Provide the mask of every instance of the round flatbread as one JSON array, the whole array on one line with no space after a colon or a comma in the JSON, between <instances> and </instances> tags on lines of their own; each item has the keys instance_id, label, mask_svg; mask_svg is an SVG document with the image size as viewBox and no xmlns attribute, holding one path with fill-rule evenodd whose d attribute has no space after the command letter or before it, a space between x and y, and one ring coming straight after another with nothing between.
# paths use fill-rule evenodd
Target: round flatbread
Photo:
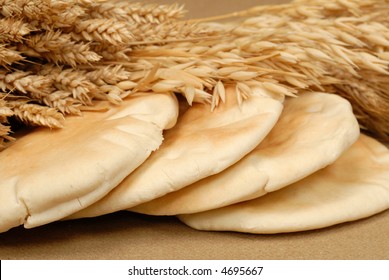
<instances>
[{"instance_id":1,"label":"round flatbread","mask_svg":"<svg viewBox=\"0 0 389 280\"><path fill-rule=\"evenodd\" d=\"M324 93L308 93L295 98L287 99L284 104L284 109L279 120L270 133L257 147L239 162L220 173L197 182L180 190L129 209L132 211L155 215L172 215L196 213L222 207L258 197L281 188L309 175L335 161L345 149L349 148L352 143L356 141L359 135L358 123L348 102L338 96Z\"/></svg>"},{"instance_id":2,"label":"round flatbread","mask_svg":"<svg viewBox=\"0 0 389 280\"><path fill-rule=\"evenodd\" d=\"M376 214L389 208L389 150L383 145L371 138L361 135L358 141L333 164L300 181L282 189L253 200L240 203L222 208L199 213L179 216L180 220L194 228L202 230L235 231L262 234L300 231L316 229L364 218Z\"/></svg>"},{"instance_id":3,"label":"round flatbread","mask_svg":"<svg viewBox=\"0 0 389 280\"><path fill-rule=\"evenodd\" d=\"M85 112L82 117L75 116L66 118L64 129L53 130L46 128L39 128L27 134L16 141L6 149L0 153L0 232L24 224L26 228L34 227L60 219L80 210L100 199L137 167L162 143L162 129L173 126L178 116L178 104L174 95L166 94L137 94L124 101L121 106L108 106L106 112Z\"/></svg>"},{"instance_id":4,"label":"round flatbread","mask_svg":"<svg viewBox=\"0 0 389 280\"><path fill-rule=\"evenodd\" d=\"M234 88L226 88L226 103L222 103L212 112L208 104L196 104L189 108L179 120L176 126L164 134L164 144L117 187L101 200L69 218L75 218L95 216L126 209L151 200L180 189L199 180L220 172L240 159L257 146L273 127L280 115L283 107L280 102L270 98L255 96L245 101L239 106Z\"/></svg>"}]
</instances>

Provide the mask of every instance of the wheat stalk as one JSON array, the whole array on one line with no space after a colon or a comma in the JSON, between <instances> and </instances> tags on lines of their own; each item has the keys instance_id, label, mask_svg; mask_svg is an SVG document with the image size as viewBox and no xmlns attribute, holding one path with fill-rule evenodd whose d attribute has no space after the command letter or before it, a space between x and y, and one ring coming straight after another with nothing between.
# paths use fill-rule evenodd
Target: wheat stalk
<instances>
[{"instance_id":1,"label":"wheat stalk","mask_svg":"<svg viewBox=\"0 0 389 280\"><path fill-rule=\"evenodd\" d=\"M8 135L10 135L12 131L10 126L2 125L4 124L0 123L0 150L5 148L5 141L11 141L16 140L12 137Z\"/></svg>"},{"instance_id":2,"label":"wheat stalk","mask_svg":"<svg viewBox=\"0 0 389 280\"><path fill-rule=\"evenodd\" d=\"M8 90L12 92L16 90L21 93L30 95L29 96L33 99L39 100L51 93L53 88L52 86L53 80L46 76L32 75L28 72L20 71L15 71L8 74L0 72L0 83L2 91Z\"/></svg>"},{"instance_id":3,"label":"wheat stalk","mask_svg":"<svg viewBox=\"0 0 389 280\"><path fill-rule=\"evenodd\" d=\"M56 110L56 109L43 106L36 104L29 104L24 100L16 100L14 101L9 101L8 104L9 107L12 111L14 116L22 121L22 122L27 123L33 126L45 126L53 128L59 128L63 127L63 123L64 119L63 115Z\"/></svg>"},{"instance_id":4,"label":"wheat stalk","mask_svg":"<svg viewBox=\"0 0 389 280\"><path fill-rule=\"evenodd\" d=\"M0 43L9 42L21 42L23 37L31 32L32 30L28 24L20 20L19 20L12 18L2 18L4 19L0 19Z\"/></svg>"},{"instance_id":5,"label":"wheat stalk","mask_svg":"<svg viewBox=\"0 0 389 280\"><path fill-rule=\"evenodd\" d=\"M131 73L126 70L122 65L110 65L108 66L104 66L92 71L90 71L86 74L89 79L94 83L97 85L103 85L108 84L115 85L123 81L126 81L130 79Z\"/></svg>"},{"instance_id":6,"label":"wheat stalk","mask_svg":"<svg viewBox=\"0 0 389 280\"><path fill-rule=\"evenodd\" d=\"M335 0L330 2L322 0L300 0L281 5L258 6L248 10L211 18L181 21L184 11L181 5L161 5L134 3L122 0L108 1L72 0L68 1L52 0L0 0L0 90L2 94L1 109L9 113L0 115L1 132L0 141L4 142L10 131L7 118L14 116L28 124L59 127L64 114L76 114L92 106L94 99L108 100L116 104L136 91L163 92L172 92L180 94L191 104L198 102L209 103L212 110L225 100L225 86L235 86L239 105L253 94L265 95L281 100L286 96L295 96L307 91L325 91L339 94L350 100L362 127L370 131L385 140L389 140L388 107L389 21L388 17L389 7L387 0ZM235 21L224 23L216 21L229 18Z\"/></svg>"},{"instance_id":7,"label":"wheat stalk","mask_svg":"<svg viewBox=\"0 0 389 280\"><path fill-rule=\"evenodd\" d=\"M54 79L54 86L57 90L66 91L71 93L73 98L80 101L84 105L91 104L91 102L94 96L98 91L98 87L89 80L86 76L84 71L77 70L73 69L63 69L59 67L52 66L50 73L47 73Z\"/></svg>"},{"instance_id":8,"label":"wheat stalk","mask_svg":"<svg viewBox=\"0 0 389 280\"><path fill-rule=\"evenodd\" d=\"M81 112L80 107L83 105L82 102L72 97L72 93L68 91L57 90L46 96L42 98L43 103L50 107L55 109L62 113L62 114L81 115Z\"/></svg>"},{"instance_id":9,"label":"wheat stalk","mask_svg":"<svg viewBox=\"0 0 389 280\"><path fill-rule=\"evenodd\" d=\"M78 1L72 0L68 1L52 0L1 0L0 3L1 10L0 11L3 16L11 18L24 18L33 26L38 27L42 27L45 29L51 29L54 27L64 27L73 25L74 20L85 13L85 9L78 5Z\"/></svg>"},{"instance_id":10,"label":"wheat stalk","mask_svg":"<svg viewBox=\"0 0 389 280\"><path fill-rule=\"evenodd\" d=\"M36 35L26 36L24 44L18 44L17 49L20 53L30 57L35 57L44 59L50 62L61 64L67 64L74 67L79 64L84 64L96 62L100 60L101 56L91 50L89 44L81 42L78 43L71 40L71 34L64 34L60 31L47 31Z\"/></svg>"},{"instance_id":11,"label":"wheat stalk","mask_svg":"<svg viewBox=\"0 0 389 280\"><path fill-rule=\"evenodd\" d=\"M0 45L0 67L7 67L19 61L21 61L23 60L23 56L20 55L19 52L14 51L6 48L4 46Z\"/></svg>"},{"instance_id":12,"label":"wheat stalk","mask_svg":"<svg viewBox=\"0 0 389 280\"><path fill-rule=\"evenodd\" d=\"M124 21L120 21L113 19L89 19L78 21L75 26L75 33L80 36L87 41L95 41L99 42L103 44L114 45L121 45L129 43L133 40L133 36L130 30L129 23Z\"/></svg>"},{"instance_id":13,"label":"wheat stalk","mask_svg":"<svg viewBox=\"0 0 389 280\"><path fill-rule=\"evenodd\" d=\"M117 46L107 45L95 44L91 44L90 47L91 50L96 53L101 57L100 61L118 61L116 62L123 61L128 61L129 59L128 55L126 53L129 47L125 46Z\"/></svg>"}]
</instances>

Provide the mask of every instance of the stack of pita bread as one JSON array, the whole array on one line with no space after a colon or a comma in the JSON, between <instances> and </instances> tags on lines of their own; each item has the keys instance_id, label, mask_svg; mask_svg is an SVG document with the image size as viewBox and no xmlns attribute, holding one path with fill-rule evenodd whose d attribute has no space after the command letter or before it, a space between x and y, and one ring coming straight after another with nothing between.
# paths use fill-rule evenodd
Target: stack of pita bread
<instances>
[{"instance_id":1,"label":"stack of pita bread","mask_svg":"<svg viewBox=\"0 0 389 280\"><path fill-rule=\"evenodd\" d=\"M0 153L0 232L23 224L27 228L31 228L61 219L100 200L115 187L129 174L145 161L150 154L160 146L163 140L162 130L172 127L176 122L178 115L177 99L171 94L150 95L146 94L137 94L128 99L119 107L113 107L108 104L100 104L102 108L107 108L102 112L86 112L82 117L76 116L67 118L64 129L54 130L39 128L21 137Z\"/></svg>"},{"instance_id":2,"label":"stack of pita bread","mask_svg":"<svg viewBox=\"0 0 389 280\"><path fill-rule=\"evenodd\" d=\"M278 100L264 94L255 94L242 103L237 99L234 86L226 89L224 101L212 111L209 104L197 103L183 110L174 94L140 93L130 96L120 107L102 103L103 111L86 112L82 117L68 117L64 129L54 130L39 128L21 137L0 153L0 233L20 225L31 228L59 220L93 217L123 210L127 210L152 215L176 215L187 225L202 230L238 231L252 233L274 233L310 230L367 217L389 208L389 150L381 143L360 133L359 126L348 101L334 94L313 92Z\"/></svg>"}]
</instances>

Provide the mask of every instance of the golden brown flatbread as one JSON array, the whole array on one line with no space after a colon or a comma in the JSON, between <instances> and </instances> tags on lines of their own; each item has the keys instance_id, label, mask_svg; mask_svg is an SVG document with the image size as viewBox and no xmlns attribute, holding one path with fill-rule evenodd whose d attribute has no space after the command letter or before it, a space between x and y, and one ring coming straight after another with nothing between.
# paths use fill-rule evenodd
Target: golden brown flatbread
<instances>
[{"instance_id":1,"label":"golden brown flatbread","mask_svg":"<svg viewBox=\"0 0 389 280\"><path fill-rule=\"evenodd\" d=\"M213 210L195 214L179 215L180 220L194 228L202 230L235 231L262 234L300 231L316 229L364 218L376 214L389 208L389 150L377 141L362 134L358 141L333 164L294 184L256 199Z\"/></svg>"},{"instance_id":2,"label":"golden brown flatbread","mask_svg":"<svg viewBox=\"0 0 389 280\"><path fill-rule=\"evenodd\" d=\"M46 128L39 128L25 135L0 153L0 232L23 224L28 228L34 227L61 219L95 202L104 196L147 158L162 142L162 129L173 126L176 121L178 113L178 105L175 96L170 94L137 94L124 101L121 106L112 106L105 112L85 112L82 117L75 116L66 118L64 129L54 130Z\"/></svg>"},{"instance_id":3,"label":"golden brown flatbread","mask_svg":"<svg viewBox=\"0 0 389 280\"><path fill-rule=\"evenodd\" d=\"M208 104L196 104L189 108L179 120L176 126L164 134L164 142L159 149L155 152L138 168L105 197L96 203L69 217L74 218L96 216L122 210L151 200L182 188L204 178L220 172L238 161L258 145L271 129L279 118L283 106L279 101L266 97L254 96L244 102L239 106L234 88L228 88L226 92L226 103L221 104L212 112Z\"/></svg>"},{"instance_id":4,"label":"golden brown flatbread","mask_svg":"<svg viewBox=\"0 0 389 280\"><path fill-rule=\"evenodd\" d=\"M359 136L359 127L350 105L346 100L334 95L323 93L308 93L295 98L287 99L284 104L284 109L280 118L272 130L258 146L244 158L232 166L220 173L199 181L191 185L156 199L137 206L128 210L142 213L156 215L168 215L187 214L205 211L222 207L261 196L267 193L281 188L309 175L335 161Z\"/></svg>"}]
</instances>

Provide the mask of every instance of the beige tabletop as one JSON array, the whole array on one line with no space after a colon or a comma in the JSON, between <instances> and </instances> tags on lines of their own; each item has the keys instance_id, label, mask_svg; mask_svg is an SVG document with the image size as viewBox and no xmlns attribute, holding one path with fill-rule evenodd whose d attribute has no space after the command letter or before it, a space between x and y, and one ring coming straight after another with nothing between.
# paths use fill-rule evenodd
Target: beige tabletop
<instances>
[{"instance_id":1,"label":"beige tabletop","mask_svg":"<svg viewBox=\"0 0 389 280\"><path fill-rule=\"evenodd\" d=\"M372 217L323 229L297 233L268 235L260 235L226 232L202 232L189 228L174 217L156 217L126 212L120 212L96 218L59 222L33 229L16 228L0 235L0 259L178 259L268 259L272 260L293 259L389 259L389 210Z\"/></svg>"}]
</instances>

